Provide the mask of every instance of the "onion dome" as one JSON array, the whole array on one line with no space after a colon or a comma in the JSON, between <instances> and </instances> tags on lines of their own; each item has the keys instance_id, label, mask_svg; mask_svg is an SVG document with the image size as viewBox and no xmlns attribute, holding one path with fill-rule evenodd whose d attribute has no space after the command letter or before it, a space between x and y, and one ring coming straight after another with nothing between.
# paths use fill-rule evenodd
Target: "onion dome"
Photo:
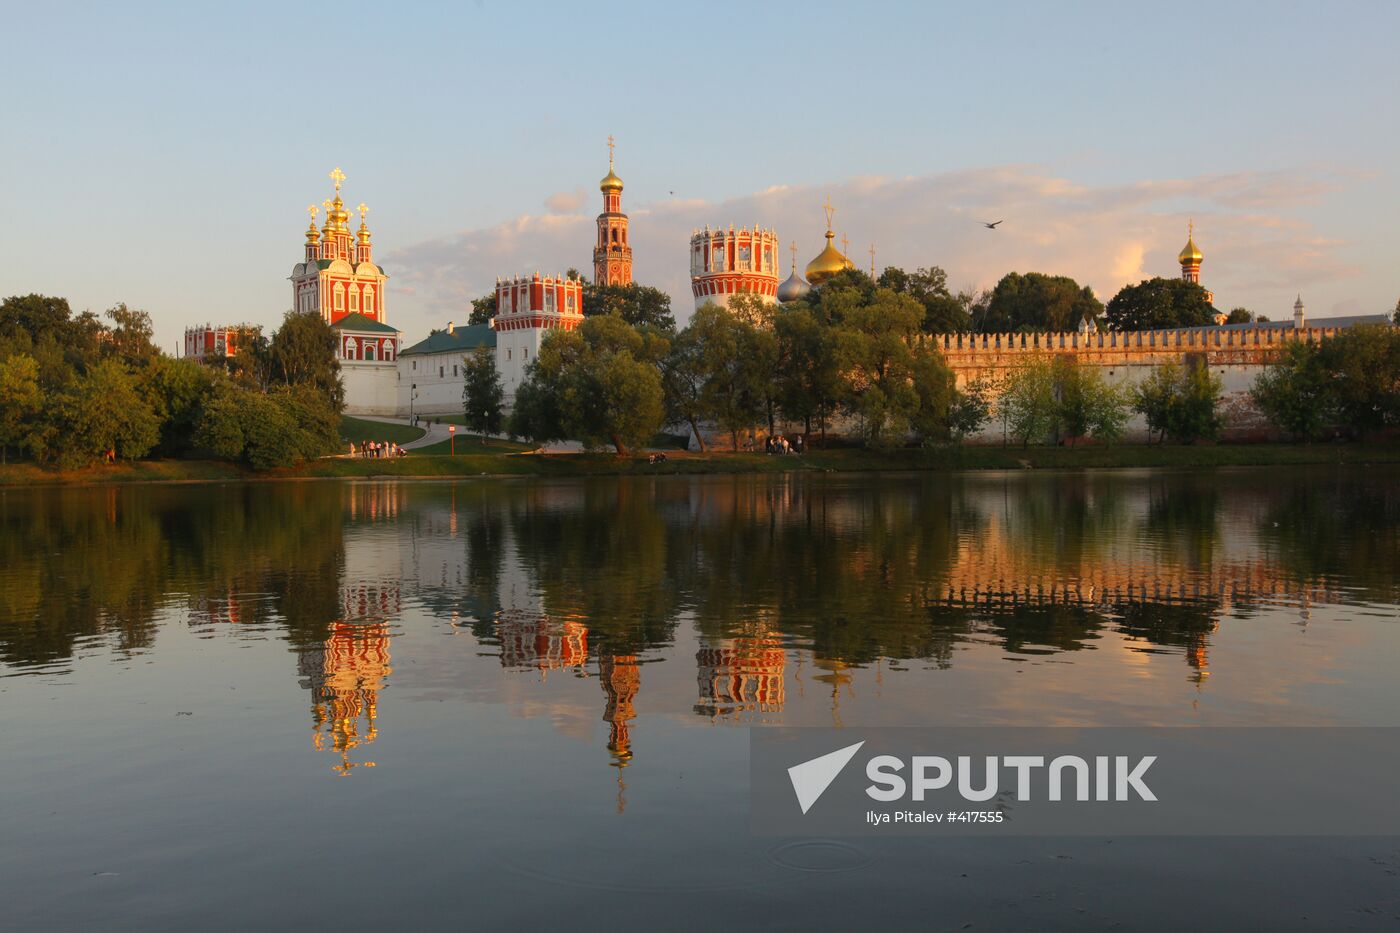
<instances>
[{"instance_id":1,"label":"onion dome","mask_svg":"<svg viewBox=\"0 0 1400 933\"><path fill-rule=\"evenodd\" d=\"M823 250L805 268L805 279L813 286L819 286L832 277L849 267L848 261L833 244L834 234L829 228L825 235L826 239L826 244Z\"/></svg>"},{"instance_id":2,"label":"onion dome","mask_svg":"<svg viewBox=\"0 0 1400 933\"><path fill-rule=\"evenodd\" d=\"M805 280L798 276L794 268L790 276L777 289L776 296L779 302L789 302L802 299L810 293L811 287Z\"/></svg>"},{"instance_id":3,"label":"onion dome","mask_svg":"<svg viewBox=\"0 0 1400 933\"><path fill-rule=\"evenodd\" d=\"M1179 263L1183 265L1192 264L1200 265L1204 257L1194 242L1194 223L1192 222L1188 228L1188 241L1179 254L1178 259Z\"/></svg>"},{"instance_id":4,"label":"onion dome","mask_svg":"<svg viewBox=\"0 0 1400 933\"><path fill-rule=\"evenodd\" d=\"M617 176L610 162L610 168L608 174L600 181L600 190L604 192L611 190L620 191L623 189L623 181Z\"/></svg>"},{"instance_id":5,"label":"onion dome","mask_svg":"<svg viewBox=\"0 0 1400 933\"><path fill-rule=\"evenodd\" d=\"M319 242L320 234L316 226L314 218L310 223L308 230L306 232L306 241L307 245L315 245Z\"/></svg>"}]
</instances>

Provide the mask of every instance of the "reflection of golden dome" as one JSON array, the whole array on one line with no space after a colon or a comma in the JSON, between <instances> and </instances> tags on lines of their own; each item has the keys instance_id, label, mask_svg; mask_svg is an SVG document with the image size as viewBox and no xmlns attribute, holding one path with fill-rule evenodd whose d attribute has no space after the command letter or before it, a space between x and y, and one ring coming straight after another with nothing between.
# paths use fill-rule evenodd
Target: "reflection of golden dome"
<instances>
[{"instance_id":1,"label":"reflection of golden dome","mask_svg":"<svg viewBox=\"0 0 1400 933\"><path fill-rule=\"evenodd\" d=\"M807 265L805 271L805 278L813 286L819 285L850 266L847 260L833 245L834 234L829 229L825 234L827 242L822 252Z\"/></svg>"},{"instance_id":2,"label":"reflection of golden dome","mask_svg":"<svg viewBox=\"0 0 1400 933\"><path fill-rule=\"evenodd\" d=\"M600 184L600 191L614 190L619 191L623 190L623 182L615 173L611 165L608 175L603 178Z\"/></svg>"}]
</instances>

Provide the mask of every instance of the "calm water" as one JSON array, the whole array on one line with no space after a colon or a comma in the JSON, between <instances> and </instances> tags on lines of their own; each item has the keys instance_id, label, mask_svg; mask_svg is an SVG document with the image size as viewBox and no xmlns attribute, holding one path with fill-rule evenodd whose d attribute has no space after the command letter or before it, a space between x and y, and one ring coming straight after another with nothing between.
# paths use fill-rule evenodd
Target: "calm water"
<instances>
[{"instance_id":1,"label":"calm water","mask_svg":"<svg viewBox=\"0 0 1400 933\"><path fill-rule=\"evenodd\" d=\"M854 476L438 483L312 483L0 491L0 925L158 929L279 927L396 929L411 925L719 929L907 925L929 929L1228 928L1393 928L1400 916L1400 841L1392 839L771 840L748 833L747 730L768 725L1400 725L1400 487L1392 474L1331 470L882 478Z\"/></svg>"}]
</instances>

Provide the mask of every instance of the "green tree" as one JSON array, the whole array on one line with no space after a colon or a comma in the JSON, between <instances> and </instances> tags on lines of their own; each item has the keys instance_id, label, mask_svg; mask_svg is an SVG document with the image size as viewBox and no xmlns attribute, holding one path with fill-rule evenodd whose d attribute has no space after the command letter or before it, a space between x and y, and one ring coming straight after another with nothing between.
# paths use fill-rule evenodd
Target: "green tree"
<instances>
[{"instance_id":1,"label":"green tree","mask_svg":"<svg viewBox=\"0 0 1400 933\"><path fill-rule=\"evenodd\" d=\"M990 381L983 376L969 382L961 389L956 389L948 411L949 430L953 438L960 441L978 432L990 417L992 405L993 387Z\"/></svg>"},{"instance_id":2,"label":"green tree","mask_svg":"<svg viewBox=\"0 0 1400 933\"><path fill-rule=\"evenodd\" d=\"M827 421L838 405L843 393L844 382L833 329L823 325L811 308L804 304L797 303L780 311L774 319L774 331L778 346L779 368L775 375L779 407L785 416L803 422L805 438L810 439L814 422L818 425L824 438Z\"/></svg>"},{"instance_id":3,"label":"green tree","mask_svg":"<svg viewBox=\"0 0 1400 933\"><path fill-rule=\"evenodd\" d=\"M924 332L933 334L942 333L965 332L971 329L972 321L969 309L973 299L969 294L954 294L948 289L946 272L938 266L917 269L912 274L896 267L886 267L877 280L877 285L911 297L920 302L926 311L921 327Z\"/></svg>"},{"instance_id":4,"label":"green tree","mask_svg":"<svg viewBox=\"0 0 1400 933\"><path fill-rule=\"evenodd\" d=\"M1343 425L1357 435L1400 425L1400 329L1384 324L1349 327L1319 344L1320 363L1330 376L1332 393L1337 415Z\"/></svg>"},{"instance_id":5,"label":"green tree","mask_svg":"<svg viewBox=\"0 0 1400 933\"><path fill-rule=\"evenodd\" d=\"M1031 332L1058 332L1075 331L1083 321L1095 321L1103 314L1104 308L1089 287L1079 285L1073 278L1032 272L1023 274L1011 272L999 281L983 304L969 298L969 304L976 303L971 316L973 330L983 333Z\"/></svg>"},{"instance_id":6,"label":"green tree","mask_svg":"<svg viewBox=\"0 0 1400 933\"><path fill-rule=\"evenodd\" d=\"M1032 439L1041 440L1048 438L1056 426L1057 406L1054 365L1047 355L1030 355L1007 374L997 401L997 410L1010 435L1025 447Z\"/></svg>"},{"instance_id":7,"label":"green tree","mask_svg":"<svg viewBox=\"0 0 1400 933\"><path fill-rule=\"evenodd\" d=\"M1158 277L1122 288L1108 303L1105 315L1108 328L1119 331L1135 331L1210 326L1215 323L1216 310L1210 302L1208 292L1199 284L1180 279L1166 279Z\"/></svg>"},{"instance_id":8,"label":"green tree","mask_svg":"<svg viewBox=\"0 0 1400 933\"><path fill-rule=\"evenodd\" d=\"M1290 341L1284 348L1279 358L1268 366L1255 380L1251 392L1254 402L1271 422L1297 439L1308 441L1315 439L1334 419L1336 412L1328 373L1317 344Z\"/></svg>"},{"instance_id":9,"label":"green tree","mask_svg":"<svg viewBox=\"0 0 1400 933\"><path fill-rule=\"evenodd\" d=\"M494 348L481 346L465 359L463 400L466 425L471 429L481 433L484 441L487 434L496 434L502 429L504 392L497 366Z\"/></svg>"},{"instance_id":10,"label":"green tree","mask_svg":"<svg viewBox=\"0 0 1400 933\"><path fill-rule=\"evenodd\" d=\"M576 331L552 331L546 336L536 359L528 368L526 382L518 389L511 433L540 441L575 438L591 449L611 442L620 456L650 440L660 428L665 417L664 399L658 362L666 357L668 342L652 334L641 332L615 315L605 314L586 319Z\"/></svg>"},{"instance_id":11,"label":"green tree","mask_svg":"<svg viewBox=\"0 0 1400 933\"><path fill-rule=\"evenodd\" d=\"M1121 392L1106 381L1099 366L1083 365L1068 357L1060 356L1055 359L1055 378L1057 401L1057 429L1071 445L1079 438L1087 437L1110 444L1122 438L1128 418L1128 402Z\"/></svg>"},{"instance_id":12,"label":"green tree","mask_svg":"<svg viewBox=\"0 0 1400 933\"><path fill-rule=\"evenodd\" d=\"M671 341L669 353L661 368L667 423L684 423L690 427L702 453L706 451L705 441L699 427L700 423L707 415L704 396L707 373L705 367L704 347L694 326L687 326Z\"/></svg>"},{"instance_id":13,"label":"green tree","mask_svg":"<svg viewBox=\"0 0 1400 933\"><path fill-rule=\"evenodd\" d=\"M109 453L124 459L137 459L146 455L159 441L159 420L148 399L143 396L134 377L116 360L103 360L75 382L71 390L60 399L58 430L55 439L55 448L61 461L67 465L78 465L95 460Z\"/></svg>"},{"instance_id":14,"label":"green tree","mask_svg":"<svg viewBox=\"0 0 1400 933\"><path fill-rule=\"evenodd\" d=\"M756 328L714 303L706 302L694 313L688 328L699 347L698 367L705 377L700 392L700 405L705 414L730 433L733 449L738 450L738 432L750 429L764 417L766 393L771 383L772 372L766 369L756 350L759 338Z\"/></svg>"},{"instance_id":15,"label":"green tree","mask_svg":"<svg viewBox=\"0 0 1400 933\"><path fill-rule=\"evenodd\" d=\"M325 395L337 412L343 408L344 393L336 351L337 340L334 332L319 313L290 311L284 317L283 325L272 335L269 348L273 383L292 386L309 385Z\"/></svg>"},{"instance_id":16,"label":"green tree","mask_svg":"<svg viewBox=\"0 0 1400 933\"><path fill-rule=\"evenodd\" d=\"M1249 323L1256 320L1255 315L1245 307L1236 307L1230 311L1225 320L1225 324L1234 324Z\"/></svg>"},{"instance_id":17,"label":"green tree","mask_svg":"<svg viewBox=\"0 0 1400 933\"><path fill-rule=\"evenodd\" d=\"M154 331L148 312L129 308L125 303L120 303L105 312L111 323L108 329L108 336L103 342L104 354L117 359L130 368L144 366L160 355L152 340Z\"/></svg>"},{"instance_id":18,"label":"green tree","mask_svg":"<svg viewBox=\"0 0 1400 933\"><path fill-rule=\"evenodd\" d=\"M40 430L39 417L42 411L43 395L38 381L39 371L37 360L27 354L19 353L0 359L0 463L8 463L8 451L12 446L21 451L28 450L32 453L36 444L36 431Z\"/></svg>"},{"instance_id":19,"label":"green tree","mask_svg":"<svg viewBox=\"0 0 1400 933\"><path fill-rule=\"evenodd\" d=\"M902 443L912 429L921 407L921 394L915 383L915 341L922 324L925 309L912 297L880 288L871 302L848 308L835 334L838 356L845 379L845 407L861 417L861 430L867 444L873 447L890 447ZM933 392L942 392L944 387L926 387ZM946 418L946 398L942 412Z\"/></svg>"},{"instance_id":20,"label":"green tree","mask_svg":"<svg viewBox=\"0 0 1400 933\"><path fill-rule=\"evenodd\" d=\"M1150 376L1133 389L1133 408L1144 415L1150 430L1158 433L1161 440L1169 436L1183 443L1217 437L1224 422L1217 409L1222 388L1221 379L1212 375L1203 361L1189 360L1185 366L1172 361L1157 367Z\"/></svg>"},{"instance_id":21,"label":"green tree","mask_svg":"<svg viewBox=\"0 0 1400 933\"><path fill-rule=\"evenodd\" d=\"M192 360L156 356L141 372L139 379L143 394L151 403L160 421L160 439L156 451L163 456L182 456L191 449L195 429L204 405L213 393L217 378L222 378L215 369Z\"/></svg>"},{"instance_id":22,"label":"green tree","mask_svg":"<svg viewBox=\"0 0 1400 933\"><path fill-rule=\"evenodd\" d=\"M498 295L494 291L486 295L471 301L472 308L467 323L471 325L487 324L497 314Z\"/></svg>"},{"instance_id":23,"label":"green tree","mask_svg":"<svg viewBox=\"0 0 1400 933\"><path fill-rule=\"evenodd\" d=\"M615 285L603 285L585 282L582 291L582 312L586 317L613 313L635 328L651 327L663 333L675 332L675 322L670 305L670 295L653 287L633 283L625 286Z\"/></svg>"}]
</instances>

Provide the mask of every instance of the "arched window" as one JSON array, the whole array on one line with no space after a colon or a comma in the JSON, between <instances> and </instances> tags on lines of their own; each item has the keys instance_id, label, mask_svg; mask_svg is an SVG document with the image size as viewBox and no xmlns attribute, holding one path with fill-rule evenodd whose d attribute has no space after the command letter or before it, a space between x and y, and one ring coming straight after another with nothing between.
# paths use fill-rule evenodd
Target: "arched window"
<instances>
[{"instance_id":1,"label":"arched window","mask_svg":"<svg viewBox=\"0 0 1400 933\"><path fill-rule=\"evenodd\" d=\"M383 346L383 359L386 361L393 361L394 357L394 344L392 340L385 340Z\"/></svg>"},{"instance_id":2,"label":"arched window","mask_svg":"<svg viewBox=\"0 0 1400 933\"><path fill-rule=\"evenodd\" d=\"M349 298L349 305L351 313L358 313L359 309L359 294L352 288Z\"/></svg>"},{"instance_id":3,"label":"arched window","mask_svg":"<svg viewBox=\"0 0 1400 933\"><path fill-rule=\"evenodd\" d=\"M375 361L376 357L376 349L374 343L366 341L364 348L364 357L365 361Z\"/></svg>"},{"instance_id":4,"label":"arched window","mask_svg":"<svg viewBox=\"0 0 1400 933\"><path fill-rule=\"evenodd\" d=\"M344 303L345 295L343 286L337 283L334 293L334 309L341 312L344 308Z\"/></svg>"},{"instance_id":5,"label":"arched window","mask_svg":"<svg viewBox=\"0 0 1400 933\"><path fill-rule=\"evenodd\" d=\"M345 358L349 360L355 360L357 351L357 340L353 337L347 337L345 344ZM336 297L339 298L339 292Z\"/></svg>"},{"instance_id":6,"label":"arched window","mask_svg":"<svg viewBox=\"0 0 1400 933\"><path fill-rule=\"evenodd\" d=\"M376 312L375 299L375 289L371 286L365 288L364 293L363 305L365 313L372 316Z\"/></svg>"}]
</instances>

